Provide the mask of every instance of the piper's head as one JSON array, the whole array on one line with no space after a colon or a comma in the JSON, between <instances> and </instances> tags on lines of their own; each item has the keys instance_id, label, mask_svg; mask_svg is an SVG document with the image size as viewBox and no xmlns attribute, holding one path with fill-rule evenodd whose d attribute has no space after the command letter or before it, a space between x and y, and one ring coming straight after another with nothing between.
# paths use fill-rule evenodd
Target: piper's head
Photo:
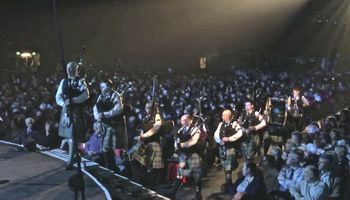
<instances>
[{"instance_id":1,"label":"piper's head","mask_svg":"<svg viewBox=\"0 0 350 200\"><path fill-rule=\"evenodd\" d=\"M100 83L100 88L102 96L103 95L108 95L112 89L113 82L109 79L105 80Z\"/></svg>"},{"instance_id":2,"label":"piper's head","mask_svg":"<svg viewBox=\"0 0 350 200\"><path fill-rule=\"evenodd\" d=\"M184 127L190 126L192 119L192 117L190 115L186 114L182 116L180 122L183 128Z\"/></svg>"},{"instance_id":3,"label":"piper's head","mask_svg":"<svg viewBox=\"0 0 350 200\"><path fill-rule=\"evenodd\" d=\"M68 78L69 77L74 77L78 75L79 67L79 65L75 62L69 62L66 67L67 71Z\"/></svg>"},{"instance_id":4,"label":"piper's head","mask_svg":"<svg viewBox=\"0 0 350 200\"><path fill-rule=\"evenodd\" d=\"M230 122L232 119L233 115L231 111L231 110L226 109L226 110L223 111L222 116L222 120L225 122Z\"/></svg>"},{"instance_id":5,"label":"piper's head","mask_svg":"<svg viewBox=\"0 0 350 200\"><path fill-rule=\"evenodd\" d=\"M250 112L254 111L254 106L253 102L249 101L246 101L244 105L245 105L245 111Z\"/></svg>"}]
</instances>

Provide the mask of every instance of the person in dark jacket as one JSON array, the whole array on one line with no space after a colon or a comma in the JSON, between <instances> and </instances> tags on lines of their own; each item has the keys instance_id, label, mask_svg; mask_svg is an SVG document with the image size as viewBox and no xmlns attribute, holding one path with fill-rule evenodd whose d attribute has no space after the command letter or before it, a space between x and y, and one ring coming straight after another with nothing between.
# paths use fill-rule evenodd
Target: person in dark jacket
<instances>
[{"instance_id":1,"label":"person in dark jacket","mask_svg":"<svg viewBox=\"0 0 350 200\"><path fill-rule=\"evenodd\" d=\"M233 200L261 200L266 199L265 197L266 191L264 181L262 176L262 172L258 169L255 163L249 161L244 163L242 171L243 171L243 176L237 179L235 183L233 185Z\"/></svg>"}]
</instances>

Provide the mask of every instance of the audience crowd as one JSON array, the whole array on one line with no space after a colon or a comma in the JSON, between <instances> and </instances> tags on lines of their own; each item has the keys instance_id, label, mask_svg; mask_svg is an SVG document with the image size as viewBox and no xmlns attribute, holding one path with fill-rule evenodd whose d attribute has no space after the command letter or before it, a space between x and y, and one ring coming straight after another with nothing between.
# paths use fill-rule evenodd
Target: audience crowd
<instances>
[{"instance_id":1,"label":"audience crowd","mask_svg":"<svg viewBox=\"0 0 350 200\"><path fill-rule=\"evenodd\" d=\"M171 119L177 122L183 114L203 113L207 121L209 137L219 122L223 108L231 108L239 113L243 108L244 101L253 100L256 105L256 110L264 110L267 97L277 97L285 100L291 93L292 87L298 85L303 89L303 95L311 102L307 116L309 123L302 132L295 131L290 134L290 138L282 146L271 146L268 154L264 156L258 169L256 164L249 162L245 163L243 169L243 176L238 178L233 199L242 199L242 195L249 199L254 199L262 190L266 198L305 199L350 199L346 191L349 191L349 168L350 150L349 146L350 120L350 110L346 109L336 114L328 116L347 106L350 88L350 83L345 75L332 75L322 68L305 72L301 74L295 74L288 72L267 72L256 69L241 69L235 68L223 75L213 75L206 73L180 75L170 74L164 74L158 77L156 97L159 103L165 119ZM0 139L22 144L34 141L28 149L40 149L55 148L59 147L61 140L57 135L60 108L55 104L55 93L62 75L55 73L44 76L38 72L31 74L16 74L4 73L0 75L3 82L0 92ZM125 103L132 105L132 110L127 116L127 123L130 139L137 135L136 128L143 120L145 103L151 100L152 75L146 72L140 75L120 76L112 76L105 72L101 72L96 76L88 80L91 92L91 98L87 104L87 112L89 128L87 141L81 149L90 159L103 164L103 160L98 156L101 152L101 136L99 132L100 127L94 123L92 115L92 107L99 92L99 78L110 78L115 81L117 90L124 91ZM258 184L261 189L247 186L243 188L241 182L247 180L245 176L250 178L248 184ZM122 80L127 83L125 88L118 88ZM124 170L120 163L120 153L117 152L120 169Z\"/></svg>"}]
</instances>

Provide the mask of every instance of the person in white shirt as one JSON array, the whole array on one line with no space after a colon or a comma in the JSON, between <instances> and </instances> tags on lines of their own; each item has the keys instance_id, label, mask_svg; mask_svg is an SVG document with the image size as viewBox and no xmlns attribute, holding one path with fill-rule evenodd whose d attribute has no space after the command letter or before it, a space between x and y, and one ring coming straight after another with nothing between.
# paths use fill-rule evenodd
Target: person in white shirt
<instances>
[{"instance_id":1,"label":"person in white shirt","mask_svg":"<svg viewBox=\"0 0 350 200\"><path fill-rule=\"evenodd\" d=\"M321 181L320 181L319 177L319 173L318 169L314 166L310 165L304 168L303 177L304 180L299 182L294 186L290 187L290 192L292 196L296 200L327 200L329 195L329 191L327 185Z\"/></svg>"},{"instance_id":2,"label":"person in white shirt","mask_svg":"<svg viewBox=\"0 0 350 200\"><path fill-rule=\"evenodd\" d=\"M78 76L79 69L79 65L74 62L69 62L67 65L67 72L68 78L62 79L56 93L56 103L63 108L62 110L59 127L59 136L68 139L69 153L69 159L66 166L66 170L70 170L73 169L77 147L77 142L85 139L86 130L85 109L85 103L90 97L88 88L86 82Z\"/></svg>"},{"instance_id":3,"label":"person in white shirt","mask_svg":"<svg viewBox=\"0 0 350 200\"><path fill-rule=\"evenodd\" d=\"M233 121L233 114L231 110L225 109L222 114L222 122L220 122L214 134L214 138L216 142L220 145L219 151L222 164L224 168L226 182L222 188L225 192L231 193L230 192L232 189L232 181L231 176L235 166L237 166L237 162L235 152L235 147L239 146L237 142L243 135L239 125L237 121Z\"/></svg>"}]
</instances>

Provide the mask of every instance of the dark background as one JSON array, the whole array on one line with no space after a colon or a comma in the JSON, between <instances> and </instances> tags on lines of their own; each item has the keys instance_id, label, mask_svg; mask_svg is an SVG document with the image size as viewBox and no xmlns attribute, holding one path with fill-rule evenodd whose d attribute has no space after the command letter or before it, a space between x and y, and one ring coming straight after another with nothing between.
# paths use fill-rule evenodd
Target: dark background
<instances>
[{"instance_id":1,"label":"dark background","mask_svg":"<svg viewBox=\"0 0 350 200\"><path fill-rule=\"evenodd\" d=\"M234 66L274 67L287 68L294 62L287 62L297 57L340 57L340 63L337 70L343 70L349 61L348 57L350 44L348 27L349 13L349 0L244 0L126 0L122 1L100 0L77 0L69 1L57 0L57 4L63 39L65 56L66 60L78 60L82 44L88 44L86 58L88 63L102 69L115 67L119 64L126 70L137 70L145 68L155 70L173 66L180 71L198 67L199 57L206 57L208 61L208 66L216 69ZM12 63L7 61L8 54L12 54L21 49L34 49L41 53L42 63L42 68L49 70L55 67L59 61L58 45L51 0L3 0L0 4L0 34L1 68L11 68ZM316 20L323 19L322 23Z\"/></svg>"}]
</instances>

